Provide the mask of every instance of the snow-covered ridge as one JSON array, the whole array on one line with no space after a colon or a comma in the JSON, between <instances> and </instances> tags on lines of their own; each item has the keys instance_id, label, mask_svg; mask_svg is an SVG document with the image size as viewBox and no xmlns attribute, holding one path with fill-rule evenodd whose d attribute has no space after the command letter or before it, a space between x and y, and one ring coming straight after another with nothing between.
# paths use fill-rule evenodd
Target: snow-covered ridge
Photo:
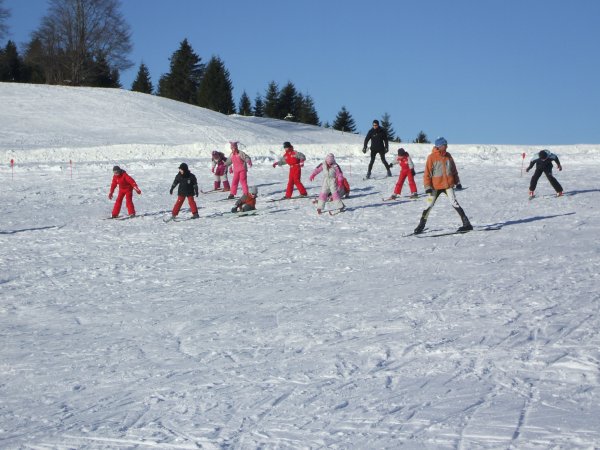
<instances>
[{"instance_id":1,"label":"snow-covered ridge","mask_svg":"<svg viewBox=\"0 0 600 450\"><path fill-rule=\"evenodd\" d=\"M280 153L282 141L289 141L310 158L320 158L330 152L348 160L364 161L365 157L361 152L364 135L356 135L313 126L270 119L234 115L228 116L205 109L159 97L118 89L81 88L24 84L0 83L0 161L14 160L23 163L62 163L69 160L82 162L136 159L208 158L212 150L227 151L230 139L240 141L254 158L271 158ZM460 145L450 142L450 151L464 162L485 162L513 165L526 153L527 160L542 148L547 148L563 157L568 156L571 164L600 160L600 145L547 146L489 145ZM403 146L417 161L424 160L432 145L393 143L390 147L390 155ZM445 134L451 141L451 129Z\"/></svg>"}]
</instances>

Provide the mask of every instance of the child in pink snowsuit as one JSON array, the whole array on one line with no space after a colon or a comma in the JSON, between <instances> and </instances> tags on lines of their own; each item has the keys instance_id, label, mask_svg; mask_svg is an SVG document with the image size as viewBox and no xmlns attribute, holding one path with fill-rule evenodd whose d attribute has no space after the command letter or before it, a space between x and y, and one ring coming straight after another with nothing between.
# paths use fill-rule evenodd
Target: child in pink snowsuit
<instances>
[{"instance_id":1,"label":"child in pink snowsuit","mask_svg":"<svg viewBox=\"0 0 600 450\"><path fill-rule=\"evenodd\" d=\"M244 195L248 195L247 172L248 167L252 167L252 162L250 157L246 154L238 149L238 142L230 142L232 152L224 164L227 166L232 166L229 172L233 172L233 176L230 193L227 199L233 199L237 192L238 184L241 184L242 190Z\"/></svg>"},{"instance_id":2,"label":"child in pink snowsuit","mask_svg":"<svg viewBox=\"0 0 600 450\"><path fill-rule=\"evenodd\" d=\"M338 209L341 211L345 209L345 206L341 199L340 192L343 188L343 182L344 178L341 170L335 160L334 155L330 153L326 157L324 163L318 165L314 170L309 178L311 182L322 170L324 173L324 177L321 191L318 198L317 207L317 213L321 214L328 199L328 195L331 194L331 209L334 210Z\"/></svg>"},{"instance_id":3,"label":"child in pink snowsuit","mask_svg":"<svg viewBox=\"0 0 600 450\"><path fill-rule=\"evenodd\" d=\"M129 216L135 216L135 208L132 199L134 190L141 195L141 191L137 185L134 179L118 166L113 166L113 177L110 188L108 198L112 200L114 192L118 184L119 190L112 212L112 218L118 217L122 204L123 199L125 198L127 210Z\"/></svg>"},{"instance_id":4,"label":"child in pink snowsuit","mask_svg":"<svg viewBox=\"0 0 600 450\"><path fill-rule=\"evenodd\" d=\"M215 177L214 186L214 190L219 190L221 185L221 180L223 180L223 191L225 192L230 190L229 182L227 176L227 168L225 164L227 158L222 152L214 151L212 153L212 172Z\"/></svg>"},{"instance_id":5,"label":"child in pink snowsuit","mask_svg":"<svg viewBox=\"0 0 600 450\"><path fill-rule=\"evenodd\" d=\"M416 198L417 196L417 188L414 179L414 165L412 160L407 152L401 147L398 151L397 163L400 167L400 172L398 180L395 186L393 195L392 196L393 199L400 195L405 179L408 178L408 183L411 193L411 197Z\"/></svg>"}]
</instances>

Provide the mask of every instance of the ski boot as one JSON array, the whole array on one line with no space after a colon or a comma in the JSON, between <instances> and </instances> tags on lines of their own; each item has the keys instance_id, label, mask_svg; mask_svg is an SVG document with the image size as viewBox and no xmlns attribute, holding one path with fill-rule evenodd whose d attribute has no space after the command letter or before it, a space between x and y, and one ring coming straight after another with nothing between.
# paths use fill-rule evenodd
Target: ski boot
<instances>
[{"instance_id":1,"label":"ski boot","mask_svg":"<svg viewBox=\"0 0 600 450\"><path fill-rule=\"evenodd\" d=\"M198 213L194 213L196 214L193 214L191 218L193 219L197 219L199 218L199 214Z\"/></svg>"},{"instance_id":2,"label":"ski boot","mask_svg":"<svg viewBox=\"0 0 600 450\"><path fill-rule=\"evenodd\" d=\"M414 234L421 234L425 228L426 222L427 221L422 218L419 223L419 224L414 230Z\"/></svg>"}]
</instances>

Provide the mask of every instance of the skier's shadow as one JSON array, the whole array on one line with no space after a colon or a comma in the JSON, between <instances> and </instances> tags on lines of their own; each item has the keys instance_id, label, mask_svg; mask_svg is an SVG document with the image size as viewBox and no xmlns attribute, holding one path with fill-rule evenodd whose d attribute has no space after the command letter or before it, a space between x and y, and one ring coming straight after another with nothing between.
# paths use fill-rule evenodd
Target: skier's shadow
<instances>
[{"instance_id":1,"label":"skier's shadow","mask_svg":"<svg viewBox=\"0 0 600 450\"><path fill-rule=\"evenodd\" d=\"M499 222L492 224L486 225L486 227L493 227L502 228L505 226L509 226L516 225L549 219L565 216L574 215L576 212L571 212L569 213L561 214L545 216L536 216L518 220L514 220L503 222Z\"/></svg>"},{"instance_id":2,"label":"skier's shadow","mask_svg":"<svg viewBox=\"0 0 600 450\"><path fill-rule=\"evenodd\" d=\"M45 226L41 227L29 228L13 230L0 231L0 235L10 235L25 232L32 231L36 231L52 229L59 229L63 227L64 225L59 226L53 225L51 226Z\"/></svg>"},{"instance_id":3,"label":"skier's shadow","mask_svg":"<svg viewBox=\"0 0 600 450\"><path fill-rule=\"evenodd\" d=\"M596 192L600 192L600 189L588 189L586 190L580 190L574 191L564 192L563 196L574 196L574 195L590 193Z\"/></svg>"}]
</instances>

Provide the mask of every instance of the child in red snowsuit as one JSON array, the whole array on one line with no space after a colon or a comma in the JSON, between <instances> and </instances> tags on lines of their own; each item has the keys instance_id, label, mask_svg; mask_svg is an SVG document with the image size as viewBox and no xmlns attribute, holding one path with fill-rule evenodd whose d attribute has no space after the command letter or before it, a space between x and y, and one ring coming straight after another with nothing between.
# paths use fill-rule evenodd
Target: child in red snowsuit
<instances>
[{"instance_id":1,"label":"child in red snowsuit","mask_svg":"<svg viewBox=\"0 0 600 450\"><path fill-rule=\"evenodd\" d=\"M292 197L293 190L295 185L301 196L307 196L307 192L301 181L301 168L303 167L305 159L305 155L300 152L295 151L290 142L284 142L283 147L285 151L284 155L277 161L273 163L273 167L286 165L286 164L290 166L288 181L285 197L283 197L288 199Z\"/></svg>"},{"instance_id":2,"label":"child in red snowsuit","mask_svg":"<svg viewBox=\"0 0 600 450\"><path fill-rule=\"evenodd\" d=\"M400 195L404 182L408 177L408 183L411 193L410 197L415 198L418 196L417 189L414 179L414 164L408 153L402 148L398 149L397 163L400 167L400 172L398 180L395 186L393 195L392 196L393 199Z\"/></svg>"},{"instance_id":3,"label":"child in red snowsuit","mask_svg":"<svg viewBox=\"0 0 600 450\"><path fill-rule=\"evenodd\" d=\"M227 176L227 168L225 164L227 157L221 152L215 151L212 152L212 173L215 175L214 188L215 191L219 189L221 184L221 179L223 179L223 191L225 192L230 190L229 182Z\"/></svg>"},{"instance_id":4,"label":"child in red snowsuit","mask_svg":"<svg viewBox=\"0 0 600 450\"><path fill-rule=\"evenodd\" d=\"M134 179L118 166L113 166L113 177L108 198L112 200L114 191L118 185L119 189L118 194L112 212L112 218L118 218L124 197L126 200L126 206L129 216L135 216L135 208L132 199L134 190L141 195L141 191L137 185Z\"/></svg>"}]
</instances>

